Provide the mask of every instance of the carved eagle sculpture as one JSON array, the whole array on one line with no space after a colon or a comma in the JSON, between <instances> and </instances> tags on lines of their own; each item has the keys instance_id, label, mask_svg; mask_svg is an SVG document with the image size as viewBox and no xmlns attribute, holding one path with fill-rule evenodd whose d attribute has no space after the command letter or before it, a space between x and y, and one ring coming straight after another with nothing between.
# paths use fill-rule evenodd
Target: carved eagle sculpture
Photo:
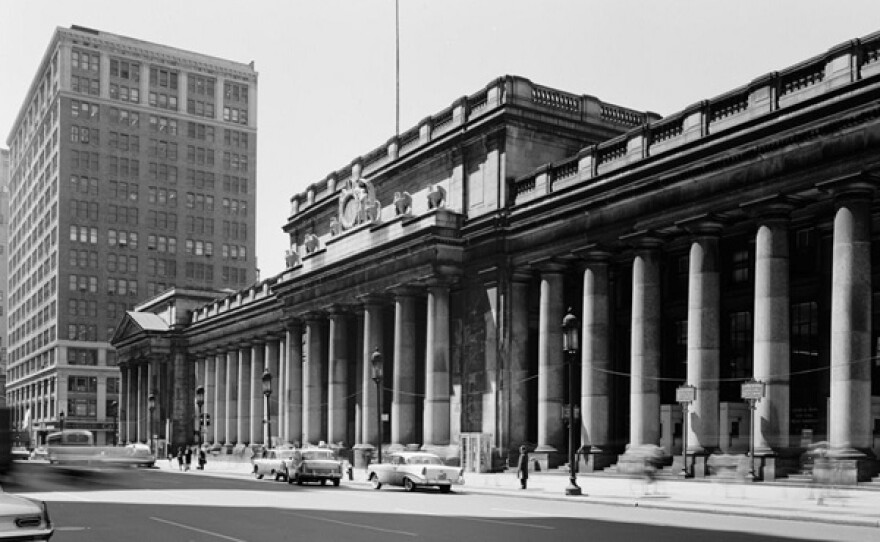
<instances>
[{"instance_id":1,"label":"carved eagle sculpture","mask_svg":"<svg viewBox=\"0 0 880 542\"><path fill-rule=\"evenodd\" d=\"M404 191L405 192L395 192L393 201L395 210L396 216L410 216L412 209L412 197L408 192Z\"/></svg>"},{"instance_id":2,"label":"carved eagle sculpture","mask_svg":"<svg viewBox=\"0 0 880 542\"><path fill-rule=\"evenodd\" d=\"M428 192L427 196L429 209L433 209L443 207L445 206L446 192L442 186L438 185L434 185Z\"/></svg>"}]
</instances>

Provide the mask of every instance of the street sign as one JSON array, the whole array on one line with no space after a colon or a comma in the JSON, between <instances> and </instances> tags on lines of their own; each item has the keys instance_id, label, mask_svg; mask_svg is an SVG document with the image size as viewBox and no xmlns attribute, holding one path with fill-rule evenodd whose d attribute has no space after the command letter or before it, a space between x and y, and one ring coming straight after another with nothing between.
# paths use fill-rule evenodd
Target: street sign
<instances>
[{"instance_id":1,"label":"street sign","mask_svg":"<svg viewBox=\"0 0 880 542\"><path fill-rule=\"evenodd\" d=\"M759 381L751 381L743 382L741 386L741 398L745 400L754 401L761 400L764 396L764 383Z\"/></svg>"},{"instance_id":2,"label":"street sign","mask_svg":"<svg viewBox=\"0 0 880 542\"><path fill-rule=\"evenodd\" d=\"M685 385L679 386L676 390L676 402L681 403L690 403L695 401L696 395L696 388L691 385Z\"/></svg>"}]
</instances>

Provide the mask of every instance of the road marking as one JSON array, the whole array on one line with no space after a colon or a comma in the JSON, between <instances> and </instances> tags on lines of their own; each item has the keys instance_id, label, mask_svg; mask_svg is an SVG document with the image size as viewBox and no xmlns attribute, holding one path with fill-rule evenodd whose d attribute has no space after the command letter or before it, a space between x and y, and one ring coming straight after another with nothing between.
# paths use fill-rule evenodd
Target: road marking
<instances>
[{"instance_id":1,"label":"road marking","mask_svg":"<svg viewBox=\"0 0 880 542\"><path fill-rule=\"evenodd\" d=\"M494 511L506 512L521 515L532 516L559 517L570 517L567 515L562 515L558 513L544 513L533 511L528 511L512 509L493 508Z\"/></svg>"},{"instance_id":2,"label":"road marking","mask_svg":"<svg viewBox=\"0 0 880 542\"><path fill-rule=\"evenodd\" d=\"M517 521L508 521L476 517L450 514L443 514L397 508L396 511L413 514L434 516L437 517L446 517L454 515L456 519L468 520L471 521L489 523L520 527L525 527L548 530L555 530L555 527L544 525L526 523L522 523Z\"/></svg>"},{"instance_id":3,"label":"road marking","mask_svg":"<svg viewBox=\"0 0 880 542\"><path fill-rule=\"evenodd\" d=\"M247 542L247 541L206 530L159 518L155 517L150 517L149 519L159 522L201 533L213 536L234 542Z\"/></svg>"},{"instance_id":4,"label":"road marking","mask_svg":"<svg viewBox=\"0 0 880 542\"><path fill-rule=\"evenodd\" d=\"M394 530L381 528L369 525L341 521L322 517L296 513L288 511L285 511L286 514L292 515L306 519L316 520L345 526L361 528L387 533L418 537L418 533Z\"/></svg>"}]
</instances>

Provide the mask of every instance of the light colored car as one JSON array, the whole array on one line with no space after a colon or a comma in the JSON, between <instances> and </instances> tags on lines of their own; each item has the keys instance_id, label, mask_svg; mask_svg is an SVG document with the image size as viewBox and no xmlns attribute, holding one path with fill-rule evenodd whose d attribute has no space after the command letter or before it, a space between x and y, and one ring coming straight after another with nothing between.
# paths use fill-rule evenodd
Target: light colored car
<instances>
[{"instance_id":1,"label":"light colored car","mask_svg":"<svg viewBox=\"0 0 880 542\"><path fill-rule=\"evenodd\" d=\"M339 486L342 476L342 463L331 449L321 448L296 449L292 457L283 461L283 473L288 482L301 485L305 482L318 482L323 486L330 480L334 486Z\"/></svg>"},{"instance_id":2,"label":"light colored car","mask_svg":"<svg viewBox=\"0 0 880 542\"><path fill-rule=\"evenodd\" d=\"M11 455L13 460L30 460L31 452L24 447L13 447L11 450Z\"/></svg>"},{"instance_id":3,"label":"light colored car","mask_svg":"<svg viewBox=\"0 0 880 542\"><path fill-rule=\"evenodd\" d=\"M252 473L257 479L261 479L267 475L274 477L276 481L282 479L286 480L286 475L283 466L283 461L292 459L295 450L291 448L285 449L273 449L265 450L261 456L255 456L252 460Z\"/></svg>"},{"instance_id":4,"label":"light colored car","mask_svg":"<svg viewBox=\"0 0 880 542\"><path fill-rule=\"evenodd\" d=\"M54 532L45 503L28 499L5 493L0 492L0 541L49 541Z\"/></svg>"},{"instance_id":5,"label":"light colored car","mask_svg":"<svg viewBox=\"0 0 880 542\"><path fill-rule=\"evenodd\" d=\"M31 459L36 460L48 460L48 449L44 446L39 446L34 449L31 453Z\"/></svg>"},{"instance_id":6,"label":"light colored car","mask_svg":"<svg viewBox=\"0 0 880 542\"><path fill-rule=\"evenodd\" d=\"M368 478L373 488L378 490L385 484L404 487L408 491L413 491L418 487L434 486L439 488L442 494L450 492L452 484L464 484L463 469L456 467L446 466L438 455L427 452L396 452L389 455L385 463L370 465Z\"/></svg>"}]
</instances>

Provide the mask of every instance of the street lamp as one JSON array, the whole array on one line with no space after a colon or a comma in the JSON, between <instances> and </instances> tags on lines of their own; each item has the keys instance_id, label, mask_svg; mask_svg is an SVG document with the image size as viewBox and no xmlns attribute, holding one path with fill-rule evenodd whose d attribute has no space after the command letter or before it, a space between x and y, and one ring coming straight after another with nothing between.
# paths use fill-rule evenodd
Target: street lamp
<instances>
[{"instance_id":1,"label":"street lamp","mask_svg":"<svg viewBox=\"0 0 880 542\"><path fill-rule=\"evenodd\" d=\"M205 390L203 386L198 386L195 392L196 396L196 403L198 407L199 430L198 433L198 443L200 449L202 445L203 435L203 407L205 400Z\"/></svg>"},{"instance_id":2,"label":"street lamp","mask_svg":"<svg viewBox=\"0 0 880 542\"><path fill-rule=\"evenodd\" d=\"M64 432L65 414L62 410L59 414L60 427L60 431L63 433Z\"/></svg>"},{"instance_id":3,"label":"street lamp","mask_svg":"<svg viewBox=\"0 0 880 542\"><path fill-rule=\"evenodd\" d=\"M262 377L262 390L265 397L266 437L266 443L267 447L271 448L271 426L270 403L270 397L272 393L272 377L267 367L265 367Z\"/></svg>"},{"instance_id":4,"label":"street lamp","mask_svg":"<svg viewBox=\"0 0 880 542\"><path fill-rule=\"evenodd\" d=\"M574 370L579 348L579 321L572 311L570 306L562 322L563 338L563 348L569 369L569 445L568 449L570 477L570 482L565 491L565 495L582 495L581 489L577 484L576 478L577 474L576 451L577 447L575 441L576 430L575 405L575 393Z\"/></svg>"},{"instance_id":5,"label":"street lamp","mask_svg":"<svg viewBox=\"0 0 880 542\"><path fill-rule=\"evenodd\" d=\"M118 437L118 401L113 401L110 406L113 419L113 445L116 446Z\"/></svg>"},{"instance_id":6,"label":"street lamp","mask_svg":"<svg viewBox=\"0 0 880 542\"><path fill-rule=\"evenodd\" d=\"M381 384L383 377L383 357L377 346L370 358L371 366L372 379L376 384L377 417L378 437L378 463L382 463L382 443L383 439L382 432L381 393Z\"/></svg>"},{"instance_id":7,"label":"street lamp","mask_svg":"<svg viewBox=\"0 0 880 542\"><path fill-rule=\"evenodd\" d=\"M148 421L148 432L149 444L151 453L155 453L153 444L153 413L156 407L156 397L152 392L148 397L148 412L149 416Z\"/></svg>"}]
</instances>

